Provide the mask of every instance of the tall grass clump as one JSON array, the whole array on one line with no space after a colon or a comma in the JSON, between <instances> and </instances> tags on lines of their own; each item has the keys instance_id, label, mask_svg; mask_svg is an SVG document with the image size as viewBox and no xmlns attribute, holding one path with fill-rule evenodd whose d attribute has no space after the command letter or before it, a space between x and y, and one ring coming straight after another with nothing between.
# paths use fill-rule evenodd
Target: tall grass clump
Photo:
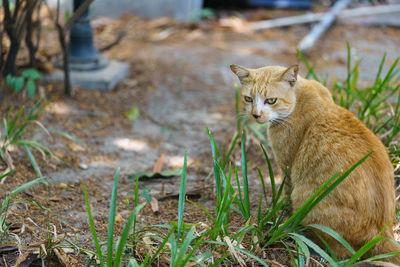
<instances>
[{"instance_id":1,"label":"tall grass clump","mask_svg":"<svg viewBox=\"0 0 400 267\"><path fill-rule=\"evenodd\" d=\"M6 223L6 219L7 219L9 214L9 210L16 204L17 204L22 201L18 201L14 202L14 199L17 194L24 191L37 184L43 180L43 178L38 178L16 187L10 192L5 194L4 198L0 201L0 241L1 241L6 237L8 236L9 232L9 227ZM13 173L15 171L10 171L2 175L0 175L0 179L4 178L9 175Z\"/></svg>"},{"instance_id":2,"label":"tall grass clump","mask_svg":"<svg viewBox=\"0 0 400 267\"><path fill-rule=\"evenodd\" d=\"M14 113L13 108L10 107L7 117L3 118L3 122L0 126L0 156L2 160L7 166L6 172L14 169L13 159L10 154L10 146L19 146L23 148L38 176L42 177L42 174L36 160L32 154L31 148L38 150L43 156L46 153L51 153L51 151L37 140L33 139L29 140L24 139L24 135L30 131L29 126L34 125L43 130L47 131L42 124L36 120L39 115L46 106L46 104L42 105L42 101L38 101L27 113L24 117L24 107L20 108L16 116L12 117Z\"/></svg>"},{"instance_id":3,"label":"tall grass clump","mask_svg":"<svg viewBox=\"0 0 400 267\"><path fill-rule=\"evenodd\" d=\"M3 118L2 122L0 125L0 158L7 166L4 172L5 173L15 169L13 159L10 152L11 152L13 146L22 148L25 152L32 166L39 177L43 177L42 173L36 158L31 151L38 151L44 159L48 155L58 158L49 148L41 143L40 140L34 138L30 139L25 138L31 133L37 131L42 131L49 136L53 133L58 134L74 142L84 145L81 141L70 135L61 131L48 129L39 121L37 119L39 115L50 102L43 103L43 101L39 99L26 113L24 107L21 107L16 114L11 106L9 109L7 116ZM0 181L3 183L6 177L3 177Z\"/></svg>"},{"instance_id":4,"label":"tall grass clump","mask_svg":"<svg viewBox=\"0 0 400 267\"><path fill-rule=\"evenodd\" d=\"M215 172L216 180L215 178L216 187L225 188L229 188L231 198L235 201L231 201L231 207L227 207L225 211L217 199L216 212L223 213L229 214L229 210L237 211L245 220L255 222L252 224L247 223L244 227L232 236L238 239L234 240L239 243L244 239L244 234L249 233L251 247L249 249L248 253L254 253L258 247L265 248L274 244L280 243L285 244L286 241L291 240L295 243L298 249L297 255L310 255L308 247L310 247L333 266L339 266L340 264L334 254L330 255L320 248L315 241L311 240L302 234L306 227L310 228L315 228L330 235L347 247L351 248L347 242L337 233L330 229L321 225L304 226L300 224L310 211L344 180L348 177L351 172L361 164L370 156L371 152L361 159L353 166L343 173L337 173L329 179L303 204L301 208L289 216L288 209L289 206L288 197L282 195L285 178L279 187L277 187L270 160L263 145L261 147L268 166L272 198L268 199L265 192L266 191L263 174L259 170L259 175L263 189L260 195L255 215L251 215L251 206L250 199L246 196L250 195L248 183L244 136L242 135L241 149L242 151L242 187L238 177L238 171L235 166L235 174L237 181L237 191L236 193L230 185L224 185L224 181L229 182L232 174L231 169L226 175L219 166L219 162L214 161L214 168L220 172ZM363 251L357 252L350 250L354 255L350 261L357 260L369 249L363 248ZM262 201L263 197L267 204L267 208L263 210ZM213 140L212 136L209 132L212 147L217 145ZM376 238L369 245L380 241L381 237ZM229 222L225 224L225 228L228 228ZM213 152L217 148L212 148ZM224 177L220 180L218 177ZM223 233L229 233L227 230ZM221 191L221 189L215 191Z\"/></svg>"},{"instance_id":5,"label":"tall grass clump","mask_svg":"<svg viewBox=\"0 0 400 267\"><path fill-rule=\"evenodd\" d=\"M152 225L143 227L137 230L137 215L143 208L145 203L138 205L138 179L136 179L135 192L135 206L124 227L120 236L119 236L116 249L114 249L114 224L117 201L116 199L119 174L119 168L115 175L110 204L107 241L103 244L107 244L106 255L103 254L101 249L102 245L97 234L89 202L86 186L83 184L83 189L92 236L95 244L96 252L94 253L101 266L112 266L116 267L123 266L123 262L127 263L127 266L151 266L160 254L162 252L169 254L169 258L170 266L182 267L188 264L194 265L192 262L199 263L213 256L209 251L192 256L199 251L195 250L203 243L202 232L198 233L195 232L195 225L191 226L184 223L183 218L186 193L187 171L187 157L185 151L184 164L182 171L178 207L178 222L167 225ZM137 258L130 256L124 257L127 248L135 249L139 242L139 239L144 237L151 238L159 242L159 245L154 253L147 253L139 265Z\"/></svg>"},{"instance_id":6,"label":"tall grass clump","mask_svg":"<svg viewBox=\"0 0 400 267\"><path fill-rule=\"evenodd\" d=\"M83 184L83 189L90 227L96 250L95 254L101 266L121 266L123 250L125 247L128 236L136 218L136 214L144 207L144 204L141 204L135 207L131 213L124 227L117 243L116 250L114 256L114 226L117 201L116 199L117 193L117 188L119 177L119 168L115 174L110 204L108 226L107 244L107 248L106 261L104 260L104 256L101 250L101 245L98 238L92 214L88 196L87 189L85 184Z\"/></svg>"},{"instance_id":7,"label":"tall grass clump","mask_svg":"<svg viewBox=\"0 0 400 267\"><path fill-rule=\"evenodd\" d=\"M334 175L309 198L300 209L290 215L288 211L289 204L288 197L283 195L283 183L277 185L270 160L263 145L261 146L269 171L269 177L272 189L269 198L262 174L259 170L259 177L263 188L256 203L252 203L247 170L246 148L243 134L241 139L242 164L241 168L229 166L226 171L222 168L223 164L217 157L218 147L210 131L208 130L213 157L214 177L216 197L215 209L211 211L186 198L187 170L187 157L185 153L179 193L177 221L159 225L146 225L141 227L135 220L145 204L139 204L138 198L139 194L138 180L136 178L134 207L116 243L115 238L114 224L117 201L117 189L119 170L115 174L110 203L108 226L108 234L105 241L101 241L97 234L89 202L87 190L84 185L83 188L90 226L96 250L94 253L100 266L153 266L157 264L168 264L173 267L194 266L215 266L228 265L247 266L251 264L258 264L264 266L269 266L268 259L264 258L262 251L271 246L280 246L286 249L291 258L291 263L295 266L304 266L306 261L311 259L321 265L323 260L328 262L330 266L349 266L358 260L375 244L381 241L383 237L378 236L358 251L354 251L351 247L338 233L322 225L301 225L302 221L312 209L333 190L356 168L371 154L364 157L347 171ZM331 250L324 251L316 242L303 234L304 229L321 231L333 237L349 249L353 256L346 260L339 261ZM209 225L205 226L200 223L192 224L184 222L185 206L185 200L197 207L204 212L209 219ZM236 218L234 225L232 220L233 212L243 217L243 225L238 226ZM377 255L374 259L388 257L391 255ZM311 256L312 249L318 253L319 257ZM233 186L232 179L236 179L237 187ZM102 246L106 246L105 253L102 252Z\"/></svg>"}]
</instances>

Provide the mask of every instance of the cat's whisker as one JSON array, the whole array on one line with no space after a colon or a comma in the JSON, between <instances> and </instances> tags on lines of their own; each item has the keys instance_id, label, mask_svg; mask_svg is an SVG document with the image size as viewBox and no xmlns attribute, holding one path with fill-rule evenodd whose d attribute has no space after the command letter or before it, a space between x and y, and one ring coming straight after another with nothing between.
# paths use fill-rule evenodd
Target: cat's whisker
<instances>
[{"instance_id":1,"label":"cat's whisker","mask_svg":"<svg viewBox=\"0 0 400 267\"><path fill-rule=\"evenodd\" d=\"M271 121L271 122L287 128L290 129L292 125L291 122L288 121L281 118L277 118Z\"/></svg>"}]
</instances>

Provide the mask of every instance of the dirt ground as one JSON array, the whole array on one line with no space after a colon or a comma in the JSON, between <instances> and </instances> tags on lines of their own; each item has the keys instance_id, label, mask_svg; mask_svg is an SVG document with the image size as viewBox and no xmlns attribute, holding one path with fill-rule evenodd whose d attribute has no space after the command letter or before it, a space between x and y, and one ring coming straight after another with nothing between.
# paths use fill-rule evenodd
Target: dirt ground
<instances>
[{"instance_id":1,"label":"dirt ground","mask_svg":"<svg viewBox=\"0 0 400 267\"><path fill-rule=\"evenodd\" d=\"M167 19L148 21L129 15L117 20L98 18L93 21L96 31L95 40L100 48L124 30L126 35L119 44L104 53L109 59L130 62L131 69L129 77L119 83L115 90L104 92L75 87L71 98L64 96L61 82L41 83L42 92L50 102L38 119L46 128L60 130L79 138L86 146L82 146L60 136L49 137L41 131L33 134L59 156L69 162L70 166L50 158L43 159L36 153L43 174L49 177L49 186L37 186L24 193L22 197L29 200L34 199L45 208L23 203L17 204L11 211L9 219L24 251L34 250L42 244L49 245L49 234L54 239L66 238L79 247L94 250L94 246L89 227L82 189L82 183L86 183L98 233L102 239L106 238L109 202L114 174L117 168L122 168L118 191L117 213L123 218L116 226L121 228L132 210L134 182L126 178L139 171L150 171L163 152L166 156L163 169L181 169L185 148L188 152L188 182L187 191L191 199L212 210L215 204L212 179L205 180L212 167L211 148L206 130L208 126L221 148L228 145L235 132L235 96L234 85L237 81L228 66L233 63L250 67L258 67L266 65L288 65L299 62L294 48L309 30L310 26L299 26L254 32L244 31L240 25L232 28L218 26L215 21L208 21L198 24L180 23ZM388 52L386 69L400 53L400 28L362 26L355 24L337 24L325 34L308 56L309 60L316 65L317 73L328 74L331 80L346 77L346 41L350 42L355 56L362 59L360 75L363 82L373 81L383 52ZM166 224L177 219L179 177L140 181L139 190L150 189L149 195L158 199L159 211L155 213L148 204L138 218L139 227L157 223ZM35 173L23 151L16 151L12 153L16 167L16 173L9 177L1 187L1 196L16 186L36 177ZM268 177L261 150L255 140L250 140L248 147L249 166L251 181L250 188L255 205L260 192L260 182L256 174L256 166L262 167L264 175ZM20 95L10 93L1 100L1 115L5 114L10 106L31 105L29 100ZM187 203L184 220L188 223L208 222L208 218L197 208ZM140 114L134 122L127 119L123 113L133 106L138 107ZM71 254L72 267L87 264L89 257ZM7 255L0 264L15 262L16 253ZM232 162L240 161L239 150L231 158ZM56 262L48 262L48 266L61 266ZM301 65L301 74L306 75L305 67ZM238 218L237 225L244 225L243 221ZM273 16L271 12L265 11L266 16Z\"/></svg>"}]
</instances>

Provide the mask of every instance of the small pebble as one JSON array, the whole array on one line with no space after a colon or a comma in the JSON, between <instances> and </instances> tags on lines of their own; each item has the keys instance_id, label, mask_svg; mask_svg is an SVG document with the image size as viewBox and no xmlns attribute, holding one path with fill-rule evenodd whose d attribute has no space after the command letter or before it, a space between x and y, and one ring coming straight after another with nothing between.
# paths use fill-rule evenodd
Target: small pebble
<instances>
[{"instance_id":1,"label":"small pebble","mask_svg":"<svg viewBox=\"0 0 400 267\"><path fill-rule=\"evenodd\" d=\"M122 215L121 214L117 214L115 217L115 223L119 224L120 223L122 222Z\"/></svg>"},{"instance_id":2,"label":"small pebble","mask_svg":"<svg viewBox=\"0 0 400 267\"><path fill-rule=\"evenodd\" d=\"M65 183L59 183L58 187L61 189L67 189L68 187L69 186Z\"/></svg>"},{"instance_id":3,"label":"small pebble","mask_svg":"<svg viewBox=\"0 0 400 267\"><path fill-rule=\"evenodd\" d=\"M79 165L81 169L85 170L88 169L88 165L84 163L80 163Z\"/></svg>"}]
</instances>

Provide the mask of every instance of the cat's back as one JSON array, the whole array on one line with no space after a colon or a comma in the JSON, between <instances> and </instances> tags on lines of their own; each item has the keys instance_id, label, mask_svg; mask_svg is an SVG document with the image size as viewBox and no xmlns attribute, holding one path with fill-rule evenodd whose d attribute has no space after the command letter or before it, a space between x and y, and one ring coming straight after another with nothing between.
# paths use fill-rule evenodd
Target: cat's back
<instances>
[{"instance_id":1,"label":"cat's back","mask_svg":"<svg viewBox=\"0 0 400 267\"><path fill-rule=\"evenodd\" d=\"M330 105L335 103L333 101L331 92L324 86L320 83L314 80L310 80L301 77L300 76L298 81L299 87L299 93L304 97L309 98L303 101L307 102L315 100L321 104L325 105L326 104ZM316 107L310 106L309 107L310 109L314 108Z\"/></svg>"},{"instance_id":2,"label":"cat's back","mask_svg":"<svg viewBox=\"0 0 400 267\"><path fill-rule=\"evenodd\" d=\"M291 169L293 177L312 179L316 186L320 186L330 177L339 172L346 171L370 152L373 152L362 165L358 167L351 176L359 176L347 180L344 184L353 184L358 183L374 188L384 186L388 191L393 185L393 168L386 149L378 137L361 122L356 116L346 109L334 103L328 89L316 82L307 80L299 93L298 107L294 112L295 121L302 124L304 128L297 132L300 143L295 150L287 151L294 153ZM356 188L346 188L350 192Z\"/></svg>"},{"instance_id":3,"label":"cat's back","mask_svg":"<svg viewBox=\"0 0 400 267\"><path fill-rule=\"evenodd\" d=\"M369 160L366 161L367 168L372 167L381 171L388 170L388 174L393 172L386 149L378 137L359 120L356 116L346 109L335 104L330 96L325 94L324 90L316 90L321 97L315 99L313 105L319 105L316 113L309 111L309 114L313 116L309 121L299 152L303 154L304 158L314 159L312 163L316 165L320 164L324 165L324 160L329 164L334 164L336 171L343 171L348 169L367 154L373 152Z\"/></svg>"}]
</instances>

